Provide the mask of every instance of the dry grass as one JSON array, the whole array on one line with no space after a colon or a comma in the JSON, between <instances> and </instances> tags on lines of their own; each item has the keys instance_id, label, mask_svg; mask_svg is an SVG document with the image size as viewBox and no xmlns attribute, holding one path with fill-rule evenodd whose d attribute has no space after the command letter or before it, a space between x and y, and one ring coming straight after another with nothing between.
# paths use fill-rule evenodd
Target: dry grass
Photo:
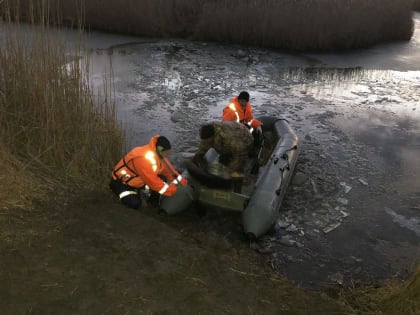
<instances>
[{"instance_id":1,"label":"dry grass","mask_svg":"<svg viewBox=\"0 0 420 315\"><path fill-rule=\"evenodd\" d=\"M0 167L2 171L0 174L0 181L2 184L0 190L0 198L1 202L0 211L12 208L24 208L31 204L35 198L42 199L46 187L43 187L42 182L38 181L36 177L25 168L25 163L18 160L3 147L0 153ZM0 141L1 144L5 142Z\"/></svg>"},{"instance_id":2,"label":"dry grass","mask_svg":"<svg viewBox=\"0 0 420 315\"><path fill-rule=\"evenodd\" d=\"M328 0L306 1L284 0L279 2L274 0L248 1L246 6L239 0L229 2L233 7L226 7L217 2L208 5L205 11L213 13L206 15L198 26L199 33L206 34L206 37L219 41L235 42L260 46L301 50L329 50L350 49L358 47L363 47L390 40L408 40L412 34L412 23L410 1L376 0Z\"/></svg>"},{"instance_id":3,"label":"dry grass","mask_svg":"<svg viewBox=\"0 0 420 315\"><path fill-rule=\"evenodd\" d=\"M381 298L380 309L386 314L402 314L413 315L420 314L420 267L418 267L416 272L409 280L404 282L401 284L392 284L380 290L375 294L380 294ZM384 290L384 293L380 292Z\"/></svg>"},{"instance_id":4,"label":"dry grass","mask_svg":"<svg viewBox=\"0 0 420 315\"><path fill-rule=\"evenodd\" d=\"M45 16L34 13L30 18L38 26L15 24L13 29L9 27L12 16L2 24L6 29L5 38L0 47L0 143L3 151L0 160L3 164L2 183L8 183L1 186L2 203L12 206L24 205L36 195L41 198L46 196L48 191L59 191L67 193L80 187L86 188L104 184L104 179L109 176L109 171L121 153L123 137L115 118L115 107L108 91L103 91L101 99L97 98L89 85L89 60L80 57L80 50L75 46L75 54L70 61L61 36L47 27L48 21ZM31 32L25 32L26 27L31 27Z\"/></svg>"},{"instance_id":5,"label":"dry grass","mask_svg":"<svg viewBox=\"0 0 420 315\"><path fill-rule=\"evenodd\" d=\"M345 301L350 306L359 314L386 315L416 315L420 314L420 264L415 269L412 276L408 280L404 281L393 279L389 280L380 286L371 287L371 286L360 287L352 289L346 289L342 291L341 299Z\"/></svg>"},{"instance_id":6,"label":"dry grass","mask_svg":"<svg viewBox=\"0 0 420 315\"><path fill-rule=\"evenodd\" d=\"M71 25L77 24L77 17L82 12L87 26L91 28L151 37L170 36L267 47L281 49L306 50L333 50L348 49L368 46L387 41L402 40L410 40L413 31L412 10L415 5L419 6L419 0L247 0L122 0L118 1L106 0L89 0L69 1L51 0L54 5L49 8L51 12L59 12L65 22ZM32 0L20 0L24 3Z\"/></svg>"}]
</instances>

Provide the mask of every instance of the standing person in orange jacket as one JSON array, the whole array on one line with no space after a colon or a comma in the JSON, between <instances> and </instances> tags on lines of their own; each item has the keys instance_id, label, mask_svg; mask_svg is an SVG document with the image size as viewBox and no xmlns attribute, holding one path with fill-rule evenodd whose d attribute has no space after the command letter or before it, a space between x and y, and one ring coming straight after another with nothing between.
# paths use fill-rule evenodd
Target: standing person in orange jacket
<instances>
[{"instance_id":1,"label":"standing person in orange jacket","mask_svg":"<svg viewBox=\"0 0 420 315\"><path fill-rule=\"evenodd\" d=\"M254 118L252 111L251 105L249 101L250 96L248 92L242 91L238 96L231 99L229 104L224 107L223 112L222 121L235 121L243 124L248 127L248 128L253 135L258 135L258 137L262 135L262 129L261 131L262 122Z\"/></svg>"},{"instance_id":2,"label":"standing person in orange jacket","mask_svg":"<svg viewBox=\"0 0 420 315\"><path fill-rule=\"evenodd\" d=\"M141 204L140 189L151 190L151 195L148 201L154 206L158 206L160 195L171 196L176 193L178 184L187 185L187 180L181 176L168 159L170 153L171 145L167 137L156 135L152 137L147 145L136 147L126 154L116 165L113 170L110 185L111 190L117 195L122 203L131 208L138 209Z\"/></svg>"}]
</instances>

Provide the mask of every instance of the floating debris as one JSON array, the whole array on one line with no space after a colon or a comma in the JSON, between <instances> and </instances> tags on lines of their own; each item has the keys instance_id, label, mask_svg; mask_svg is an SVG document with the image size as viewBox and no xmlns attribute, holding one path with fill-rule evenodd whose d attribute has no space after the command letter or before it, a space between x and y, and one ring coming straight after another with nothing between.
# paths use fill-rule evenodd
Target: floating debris
<instances>
[{"instance_id":1,"label":"floating debris","mask_svg":"<svg viewBox=\"0 0 420 315\"><path fill-rule=\"evenodd\" d=\"M332 225L330 225L323 229L323 232L326 234L334 230L342 224L339 222L338 222Z\"/></svg>"},{"instance_id":2,"label":"floating debris","mask_svg":"<svg viewBox=\"0 0 420 315\"><path fill-rule=\"evenodd\" d=\"M359 178L359 182L366 186L368 186L368 182L364 179L363 178Z\"/></svg>"},{"instance_id":3,"label":"floating debris","mask_svg":"<svg viewBox=\"0 0 420 315\"><path fill-rule=\"evenodd\" d=\"M364 261L362 260L364 259L357 257L353 256L349 256L353 259L354 259L354 261L359 263Z\"/></svg>"},{"instance_id":4,"label":"floating debris","mask_svg":"<svg viewBox=\"0 0 420 315\"><path fill-rule=\"evenodd\" d=\"M420 219L412 217L413 218L407 218L399 214L398 214L393 210L387 207L385 207L385 211L391 216L394 222L399 224L401 227L406 228L414 232L418 236L420 236Z\"/></svg>"},{"instance_id":5,"label":"floating debris","mask_svg":"<svg viewBox=\"0 0 420 315\"><path fill-rule=\"evenodd\" d=\"M343 278L344 278L342 274L339 272L329 276L329 279L333 282L338 284L341 285L343 284Z\"/></svg>"},{"instance_id":6,"label":"floating debris","mask_svg":"<svg viewBox=\"0 0 420 315\"><path fill-rule=\"evenodd\" d=\"M319 190L314 180L312 179L311 178L310 183L311 183L314 194L315 195L319 195Z\"/></svg>"},{"instance_id":7,"label":"floating debris","mask_svg":"<svg viewBox=\"0 0 420 315\"><path fill-rule=\"evenodd\" d=\"M290 224L286 229L287 232L296 232L298 230L296 226L294 224Z\"/></svg>"},{"instance_id":8,"label":"floating debris","mask_svg":"<svg viewBox=\"0 0 420 315\"><path fill-rule=\"evenodd\" d=\"M344 218L349 216L349 213L342 210L340 210L341 215L342 213L343 218Z\"/></svg>"},{"instance_id":9,"label":"floating debris","mask_svg":"<svg viewBox=\"0 0 420 315\"><path fill-rule=\"evenodd\" d=\"M348 205L348 199L344 198L340 198L342 197L336 199L337 201L338 202L343 205Z\"/></svg>"},{"instance_id":10,"label":"floating debris","mask_svg":"<svg viewBox=\"0 0 420 315\"><path fill-rule=\"evenodd\" d=\"M305 246L301 243L296 241L296 243L295 244L297 248L302 248Z\"/></svg>"},{"instance_id":11,"label":"floating debris","mask_svg":"<svg viewBox=\"0 0 420 315\"><path fill-rule=\"evenodd\" d=\"M277 240L277 242L283 245L288 246L294 246L296 243L296 241L291 239L288 238L290 237L285 236L284 235L281 239Z\"/></svg>"},{"instance_id":12,"label":"floating debris","mask_svg":"<svg viewBox=\"0 0 420 315\"><path fill-rule=\"evenodd\" d=\"M344 182L340 182L340 185L343 187L344 191L345 194L349 193L351 191L352 187L348 185Z\"/></svg>"},{"instance_id":13,"label":"floating debris","mask_svg":"<svg viewBox=\"0 0 420 315\"><path fill-rule=\"evenodd\" d=\"M291 223L287 221L282 220L278 220L277 223L277 224L280 228L284 228L284 229L288 227Z\"/></svg>"}]
</instances>

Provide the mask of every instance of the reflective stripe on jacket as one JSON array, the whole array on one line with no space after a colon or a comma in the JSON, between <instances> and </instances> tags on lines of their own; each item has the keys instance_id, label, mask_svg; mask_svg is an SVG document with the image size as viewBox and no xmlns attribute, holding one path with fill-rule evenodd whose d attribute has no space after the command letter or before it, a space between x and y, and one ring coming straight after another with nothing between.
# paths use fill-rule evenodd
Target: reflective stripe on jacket
<instances>
[{"instance_id":1,"label":"reflective stripe on jacket","mask_svg":"<svg viewBox=\"0 0 420 315\"><path fill-rule=\"evenodd\" d=\"M223 110L222 121L234 121L239 122L245 124L249 128L255 128L261 126L262 122L256 119L254 119L250 102L247 102L245 108L240 105L238 101L238 97L234 97L230 102Z\"/></svg>"},{"instance_id":2,"label":"reflective stripe on jacket","mask_svg":"<svg viewBox=\"0 0 420 315\"><path fill-rule=\"evenodd\" d=\"M169 185L161 179L158 175L163 175L170 181L175 181L177 177L182 179L181 176L166 158L166 162L172 169L172 171L168 169L156 152L156 142L160 135L154 135L147 145L136 147L126 154L116 165L112 173L113 180L120 178L123 183L135 188L140 188L146 185L151 189L163 195L171 195L175 192L173 188L168 191Z\"/></svg>"}]
</instances>

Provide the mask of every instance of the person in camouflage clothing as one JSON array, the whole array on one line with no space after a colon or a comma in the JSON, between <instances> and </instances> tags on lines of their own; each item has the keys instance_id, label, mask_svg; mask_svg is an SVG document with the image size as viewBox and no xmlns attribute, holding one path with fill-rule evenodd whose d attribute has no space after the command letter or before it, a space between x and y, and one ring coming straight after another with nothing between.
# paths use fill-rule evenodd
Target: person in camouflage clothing
<instances>
[{"instance_id":1,"label":"person in camouflage clothing","mask_svg":"<svg viewBox=\"0 0 420 315\"><path fill-rule=\"evenodd\" d=\"M200 130L200 135L201 141L198 149L194 156L193 160L197 165L208 150L212 147L219 155L219 162L225 165L229 168L232 177L241 176L249 152L253 145L253 137L250 133L247 127L234 121L216 121L203 125Z\"/></svg>"}]
</instances>

